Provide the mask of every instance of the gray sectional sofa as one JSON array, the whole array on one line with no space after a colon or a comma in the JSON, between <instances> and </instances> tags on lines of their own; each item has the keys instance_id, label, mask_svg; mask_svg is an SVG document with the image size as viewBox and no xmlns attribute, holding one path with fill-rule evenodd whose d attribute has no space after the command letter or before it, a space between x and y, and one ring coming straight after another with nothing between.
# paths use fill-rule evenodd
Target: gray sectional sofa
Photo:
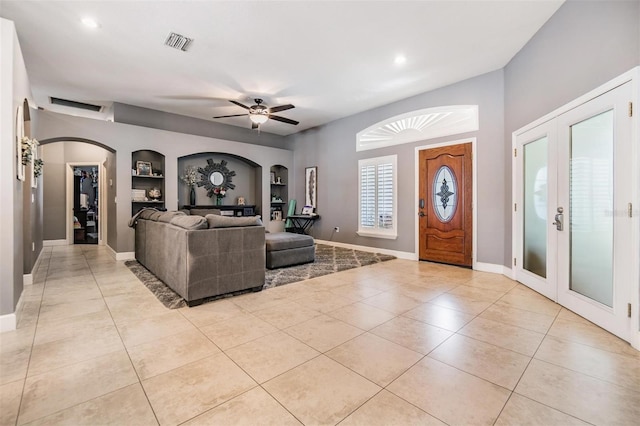
<instances>
[{"instance_id":1,"label":"gray sectional sofa","mask_svg":"<svg viewBox=\"0 0 640 426\"><path fill-rule=\"evenodd\" d=\"M131 225L135 227L135 256L139 262L186 300L190 307L199 304L206 298L251 289L257 291L262 289L265 279L265 230L258 217L244 219L246 223L253 223L253 226L238 226L237 221L228 222L234 218L216 217L188 216L178 212L155 212L147 209L133 219Z\"/></svg>"}]
</instances>

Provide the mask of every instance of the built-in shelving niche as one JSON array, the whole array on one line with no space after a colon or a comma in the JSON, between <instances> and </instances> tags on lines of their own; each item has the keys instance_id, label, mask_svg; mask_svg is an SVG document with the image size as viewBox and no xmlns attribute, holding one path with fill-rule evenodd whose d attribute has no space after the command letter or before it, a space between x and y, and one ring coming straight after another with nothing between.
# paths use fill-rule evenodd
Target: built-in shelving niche
<instances>
[{"instance_id":1,"label":"built-in shelving niche","mask_svg":"<svg viewBox=\"0 0 640 426\"><path fill-rule=\"evenodd\" d=\"M151 150L140 150L132 153L132 164L131 168L132 180L132 192L131 197L132 211L132 215L136 213L141 209L145 207L153 207L165 209L165 156L158 152ZM159 195L152 191L155 189L159 190Z\"/></svg>"}]
</instances>

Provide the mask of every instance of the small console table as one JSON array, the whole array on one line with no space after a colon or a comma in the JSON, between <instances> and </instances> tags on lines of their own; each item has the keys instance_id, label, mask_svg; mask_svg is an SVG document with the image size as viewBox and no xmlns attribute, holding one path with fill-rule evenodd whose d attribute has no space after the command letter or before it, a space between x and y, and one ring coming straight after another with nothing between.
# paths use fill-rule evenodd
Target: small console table
<instances>
[{"instance_id":1,"label":"small console table","mask_svg":"<svg viewBox=\"0 0 640 426\"><path fill-rule=\"evenodd\" d=\"M203 209L220 210L222 216L255 216L255 205L195 205L193 206L189 205L185 205L182 209Z\"/></svg>"},{"instance_id":2,"label":"small console table","mask_svg":"<svg viewBox=\"0 0 640 426\"><path fill-rule=\"evenodd\" d=\"M287 228L287 231L302 234L308 234L309 229L311 228L316 220L320 219L320 215L289 215L286 219L290 219L293 225L292 227Z\"/></svg>"}]
</instances>

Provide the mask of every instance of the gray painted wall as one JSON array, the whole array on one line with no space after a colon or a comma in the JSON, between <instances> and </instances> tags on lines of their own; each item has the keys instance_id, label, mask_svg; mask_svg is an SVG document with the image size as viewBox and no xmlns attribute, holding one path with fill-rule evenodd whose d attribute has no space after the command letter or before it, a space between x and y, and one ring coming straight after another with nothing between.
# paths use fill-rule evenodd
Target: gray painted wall
<instances>
[{"instance_id":1,"label":"gray painted wall","mask_svg":"<svg viewBox=\"0 0 640 426\"><path fill-rule=\"evenodd\" d=\"M505 67L505 152L510 152L513 132L640 64L640 1L567 1ZM505 254L504 265L511 265L511 219L512 215L510 207L504 211L505 232L504 237ZM504 176L507 204L511 206L511 155L506 155L504 161Z\"/></svg>"},{"instance_id":2,"label":"gray painted wall","mask_svg":"<svg viewBox=\"0 0 640 426\"><path fill-rule=\"evenodd\" d=\"M295 154L295 168L289 179L295 184L295 198L300 204L304 198L304 167L318 166L318 213L322 217L311 230L316 238L414 253L416 240L415 229L417 216L415 196L415 147L473 137L477 137L478 185L477 211L478 215L478 253L473 255L481 262L502 264L504 252L504 228L502 223L505 207L505 192L502 166L504 162L503 91L503 70L499 70L343 119L288 137L288 141ZM375 123L399 114L430 107L462 104L479 104L480 128L477 132L386 148L359 152L355 150L356 133ZM391 154L398 154L398 237L395 241L357 236L358 186L357 164L359 159L377 157ZM340 226L340 233L333 233L334 226Z\"/></svg>"},{"instance_id":3,"label":"gray painted wall","mask_svg":"<svg viewBox=\"0 0 640 426\"><path fill-rule=\"evenodd\" d=\"M225 124L218 121L211 121L129 105L120 103L114 103L114 118L115 122L147 127L181 133L249 143L253 144L278 148L286 148L286 143L284 137L262 131L258 132L249 128L242 128Z\"/></svg>"},{"instance_id":4,"label":"gray painted wall","mask_svg":"<svg viewBox=\"0 0 640 426\"><path fill-rule=\"evenodd\" d=\"M25 182L16 179L16 141L15 128L17 107L22 104L25 98L32 99L26 70L16 33L14 24L10 21L0 18L0 94L0 165L0 203L4 208L0 209L0 316L13 313L22 293L24 265L23 258L23 191L27 191ZM6 325L2 318L2 326Z\"/></svg>"},{"instance_id":5,"label":"gray painted wall","mask_svg":"<svg viewBox=\"0 0 640 426\"><path fill-rule=\"evenodd\" d=\"M268 205L270 192L269 179L269 167L273 164L282 164L291 169L293 165L293 155L291 151L276 148L173 132L126 124L108 122L58 114L46 111L38 111L38 134L40 140L59 138L81 138L98 142L116 151L115 158L116 178L113 183L115 190L116 207L113 213L109 210L108 219L109 246L116 252L134 252L134 231L127 225L131 215L131 152L143 149L151 149L165 155L165 201L167 209L174 210L178 208L178 158L196 153L211 152L223 152L246 158L262 167L262 205ZM117 243L111 241L115 227ZM115 193L109 191L109 198ZM111 222L115 218L116 223Z\"/></svg>"},{"instance_id":6,"label":"gray painted wall","mask_svg":"<svg viewBox=\"0 0 640 426\"><path fill-rule=\"evenodd\" d=\"M43 159L46 165L46 174L43 180L43 208L44 240L61 240L66 239L66 227L68 218L66 216L67 203L66 184L66 163L87 163L103 164L112 153L100 147L82 142L54 142L43 144ZM107 171L107 179L112 178ZM113 204L113 198L109 201Z\"/></svg>"}]
</instances>

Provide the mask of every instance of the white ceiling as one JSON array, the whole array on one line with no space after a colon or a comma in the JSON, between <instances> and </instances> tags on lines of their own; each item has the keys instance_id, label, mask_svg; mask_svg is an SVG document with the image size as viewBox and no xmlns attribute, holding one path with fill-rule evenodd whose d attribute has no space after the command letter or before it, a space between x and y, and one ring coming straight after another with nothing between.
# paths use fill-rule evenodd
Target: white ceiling
<instances>
[{"instance_id":1,"label":"white ceiling","mask_svg":"<svg viewBox=\"0 0 640 426\"><path fill-rule=\"evenodd\" d=\"M500 1L271 1L11 1L0 0L0 15L15 22L36 103L46 109L57 110L49 101L50 96L103 105L118 102L206 119L219 115L238 114L246 111L225 100L232 99L251 105L254 97L262 97L269 106L291 103L297 108L277 114L299 121L298 127L269 120L261 129L265 132L286 135L501 68L515 55L560 6L564 0ZM186 53L163 45L170 31L195 39ZM248 117L215 120L230 125L250 127ZM81 17L93 17L101 27L92 30L82 25ZM393 63L397 54L404 54L408 60L401 67Z\"/></svg>"}]
</instances>

